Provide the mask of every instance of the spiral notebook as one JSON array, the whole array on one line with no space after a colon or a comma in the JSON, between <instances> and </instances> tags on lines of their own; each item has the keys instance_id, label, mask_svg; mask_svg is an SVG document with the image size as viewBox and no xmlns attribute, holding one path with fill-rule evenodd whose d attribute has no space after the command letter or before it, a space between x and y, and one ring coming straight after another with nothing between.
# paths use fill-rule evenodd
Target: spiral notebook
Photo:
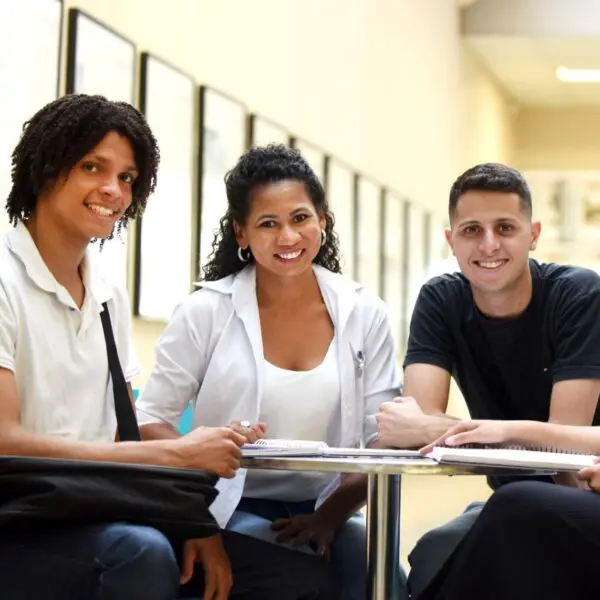
<instances>
[{"instance_id":1,"label":"spiral notebook","mask_svg":"<svg viewBox=\"0 0 600 600\"><path fill-rule=\"evenodd\" d=\"M473 466L494 467L547 470L562 472L576 472L594 464L595 457L591 455L573 453L551 449L543 450L512 448L493 448L453 447L437 446L427 456L441 464L469 465Z\"/></svg>"},{"instance_id":2,"label":"spiral notebook","mask_svg":"<svg viewBox=\"0 0 600 600\"><path fill-rule=\"evenodd\" d=\"M245 444L242 448L243 458L263 458L283 456L294 457L302 457L353 458L363 457L370 458L410 458L421 459L425 457L415 450L356 448L346 448L330 447L325 442L305 440L275 439L261 439L253 444Z\"/></svg>"}]
</instances>

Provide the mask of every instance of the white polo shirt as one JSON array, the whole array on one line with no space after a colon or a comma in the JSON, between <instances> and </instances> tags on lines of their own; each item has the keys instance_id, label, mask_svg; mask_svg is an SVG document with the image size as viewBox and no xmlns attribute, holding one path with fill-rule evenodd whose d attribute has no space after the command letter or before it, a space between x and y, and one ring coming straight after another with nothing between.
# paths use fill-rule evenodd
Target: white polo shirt
<instances>
[{"instance_id":1,"label":"white polo shirt","mask_svg":"<svg viewBox=\"0 0 600 600\"><path fill-rule=\"evenodd\" d=\"M81 311L65 288L57 282L42 259L26 227L21 222L15 229L6 233L0 244L0 367L13 371L15 375L21 404L21 424L30 431L89 441L113 441L116 429L116 418L104 336L100 316L103 302L107 301L118 351L126 380L130 381L140 372L131 341L131 323L127 293L102 278L90 252L86 253L83 268L85 299Z\"/></svg>"}]
</instances>

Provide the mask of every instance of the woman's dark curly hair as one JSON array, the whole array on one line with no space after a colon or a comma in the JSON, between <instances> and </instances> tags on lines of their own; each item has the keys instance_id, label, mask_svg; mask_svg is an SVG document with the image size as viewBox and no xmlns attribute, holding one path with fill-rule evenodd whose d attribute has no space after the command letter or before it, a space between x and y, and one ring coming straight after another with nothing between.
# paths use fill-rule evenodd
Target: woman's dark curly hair
<instances>
[{"instance_id":1,"label":"woman's dark curly hair","mask_svg":"<svg viewBox=\"0 0 600 600\"><path fill-rule=\"evenodd\" d=\"M132 202L119 221L111 237L127 225L129 220L142 214L149 195L154 191L160 157L157 143L142 113L128 103L110 101L99 95L73 94L64 96L46 105L24 124L22 136L12 155L12 187L6 203L6 210L13 225L28 219L34 212L39 195L62 176L67 175L77 162L97 146L108 133L114 131L128 139L133 149L139 176L133 181Z\"/></svg>"},{"instance_id":2,"label":"woman's dark curly hair","mask_svg":"<svg viewBox=\"0 0 600 600\"><path fill-rule=\"evenodd\" d=\"M241 156L234 168L226 174L225 178L228 206L226 214L220 221L220 230L216 233L212 246L213 250L206 265L202 268L204 280L214 281L236 273L243 269L248 263L242 263L238 257L238 247L233 225L234 221L240 224L245 224L251 205L252 193L257 187L288 180L303 182L318 214L325 217L326 241L321 247L313 262L337 273L341 273L338 237L334 230L334 217L329 209L323 186L314 172L299 151L282 145L270 145L251 149ZM250 255L250 263L255 259Z\"/></svg>"}]
</instances>

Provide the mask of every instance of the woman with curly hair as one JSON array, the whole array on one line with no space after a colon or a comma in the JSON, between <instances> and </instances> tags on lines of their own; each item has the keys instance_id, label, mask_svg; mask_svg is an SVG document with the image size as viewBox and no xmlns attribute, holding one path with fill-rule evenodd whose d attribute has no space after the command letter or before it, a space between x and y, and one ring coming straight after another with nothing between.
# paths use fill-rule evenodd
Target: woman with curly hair
<instances>
[{"instance_id":1,"label":"woman with curly hair","mask_svg":"<svg viewBox=\"0 0 600 600\"><path fill-rule=\"evenodd\" d=\"M261 437L324 441L333 446L352 447L370 443L375 436L375 415L381 403L397 396L400 384L392 335L383 302L358 284L341 275L338 241L322 184L298 151L277 144L248 150L226 177L228 207L213 245L213 251L198 290L179 306L158 344L156 366L137 406L143 434L147 439L174 437L183 411L191 402L194 409L193 427L228 424L252 442ZM284 542L331 560L346 600L366 598L366 536L364 518L357 512L366 499L366 477L358 475L241 470L235 479L220 484L221 492L212 509L217 518L226 528L276 542Z\"/></svg>"}]
</instances>

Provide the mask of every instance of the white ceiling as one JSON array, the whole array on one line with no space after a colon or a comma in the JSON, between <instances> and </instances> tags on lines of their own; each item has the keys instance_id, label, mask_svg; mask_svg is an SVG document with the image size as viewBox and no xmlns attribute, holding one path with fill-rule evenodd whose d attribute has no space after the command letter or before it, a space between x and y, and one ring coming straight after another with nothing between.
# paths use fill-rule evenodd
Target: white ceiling
<instances>
[{"instance_id":1,"label":"white ceiling","mask_svg":"<svg viewBox=\"0 0 600 600\"><path fill-rule=\"evenodd\" d=\"M513 99L522 105L549 105L553 106L594 105L600 106L600 83L565 83L558 80L555 75L556 67L563 66L574 68L600 68L600 38L527 37L478 35L467 35L465 39L466 43Z\"/></svg>"}]
</instances>

